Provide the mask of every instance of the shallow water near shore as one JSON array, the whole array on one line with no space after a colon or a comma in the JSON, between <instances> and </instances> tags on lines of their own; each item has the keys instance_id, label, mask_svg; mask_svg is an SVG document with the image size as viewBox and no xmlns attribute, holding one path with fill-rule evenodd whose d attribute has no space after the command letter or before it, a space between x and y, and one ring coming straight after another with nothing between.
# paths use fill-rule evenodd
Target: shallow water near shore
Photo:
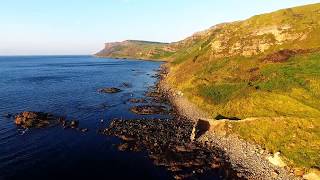
<instances>
[{"instance_id":1,"label":"shallow water near shore","mask_svg":"<svg viewBox=\"0 0 320 180\"><path fill-rule=\"evenodd\" d=\"M107 127L112 119L170 118L170 115L136 115L128 110L136 104L126 101L131 98L146 98L145 94L151 86L155 84L157 80L154 76L161 63L135 60L117 60L91 57L87 56L29 56L27 57L0 57L0 160L0 179L52 179L71 178L90 179L94 178L123 179L173 179L165 168L153 165L146 152L121 152L117 150L118 139L113 137L103 135L97 132ZM42 129L35 129L23 130L14 125L12 118L6 118L2 115L8 113L15 114L24 111L35 111L51 113L60 116L65 116L68 120L75 119L80 121L80 127L90 129L84 133L71 129L64 129L58 126ZM113 94L101 94L97 90L105 87L112 87L121 88L121 92Z\"/></svg>"}]
</instances>

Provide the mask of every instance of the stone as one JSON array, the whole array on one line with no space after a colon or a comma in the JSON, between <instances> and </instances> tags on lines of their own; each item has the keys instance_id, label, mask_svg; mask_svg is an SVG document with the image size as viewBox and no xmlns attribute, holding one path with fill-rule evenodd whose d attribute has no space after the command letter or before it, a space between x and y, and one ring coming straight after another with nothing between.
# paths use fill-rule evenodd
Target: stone
<instances>
[{"instance_id":1,"label":"stone","mask_svg":"<svg viewBox=\"0 0 320 180\"><path fill-rule=\"evenodd\" d=\"M15 124L24 128L39 128L46 127L50 125L56 124L58 121L58 119L49 113L37 112L25 111L27 112L22 112L16 115L15 118Z\"/></svg>"},{"instance_id":2,"label":"stone","mask_svg":"<svg viewBox=\"0 0 320 180\"><path fill-rule=\"evenodd\" d=\"M312 168L314 169L310 169L308 173L304 175L303 174L303 179L310 180L319 180L320 178L320 170L316 169Z\"/></svg>"},{"instance_id":3,"label":"stone","mask_svg":"<svg viewBox=\"0 0 320 180\"><path fill-rule=\"evenodd\" d=\"M164 106L148 105L143 105L141 106L136 106L131 108L130 111L136 114L143 115L160 114L165 112L166 110Z\"/></svg>"},{"instance_id":4,"label":"stone","mask_svg":"<svg viewBox=\"0 0 320 180\"><path fill-rule=\"evenodd\" d=\"M75 120L72 120L70 123L70 127L73 128L77 128L79 125L79 121Z\"/></svg>"},{"instance_id":5,"label":"stone","mask_svg":"<svg viewBox=\"0 0 320 180\"><path fill-rule=\"evenodd\" d=\"M101 93L109 93L109 94L121 92L122 90L118 88L112 87L111 88L107 88L99 89L98 91Z\"/></svg>"},{"instance_id":6,"label":"stone","mask_svg":"<svg viewBox=\"0 0 320 180\"><path fill-rule=\"evenodd\" d=\"M281 167L285 167L286 165L286 163L282 160L280 156L280 152L275 153L273 156L270 156L267 158L270 163L276 166Z\"/></svg>"},{"instance_id":7,"label":"stone","mask_svg":"<svg viewBox=\"0 0 320 180\"><path fill-rule=\"evenodd\" d=\"M298 176L302 177L304 175L305 171L304 169L300 168L294 168L294 173L297 177Z\"/></svg>"},{"instance_id":8,"label":"stone","mask_svg":"<svg viewBox=\"0 0 320 180\"><path fill-rule=\"evenodd\" d=\"M87 132L88 132L88 128L81 128L80 131L84 133Z\"/></svg>"},{"instance_id":9,"label":"stone","mask_svg":"<svg viewBox=\"0 0 320 180\"><path fill-rule=\"evenodd\" d=\"M148 102L144 99L140 98L141 99L137 98L132 98L128 100L128 102L133 103L145 103Z\"/></svg>"}]
</instances>

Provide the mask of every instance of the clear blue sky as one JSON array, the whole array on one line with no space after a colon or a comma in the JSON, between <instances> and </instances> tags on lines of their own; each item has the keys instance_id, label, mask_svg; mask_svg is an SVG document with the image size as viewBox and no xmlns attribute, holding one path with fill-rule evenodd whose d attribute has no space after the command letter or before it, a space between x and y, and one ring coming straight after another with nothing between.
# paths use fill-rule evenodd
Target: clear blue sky
<instances>
[{"instance_id":1,"label":"clear blue sky","mask_svg":"<svg viewBox=\"0 0 320 180\"><path fill-rule=\"evenodd\" d=\"M253 15L273 11L278 9L319 2L315 0L223 0L129 0L1 0L0 7L0 55L69 54L91 54L102 48L105 42L116 41L121 41L127 39L132 39L147 40L169 42L180 40L192 34L197 31L205 29L215 24L223 22L245 19Z\"/></svg>"}]
</instances>

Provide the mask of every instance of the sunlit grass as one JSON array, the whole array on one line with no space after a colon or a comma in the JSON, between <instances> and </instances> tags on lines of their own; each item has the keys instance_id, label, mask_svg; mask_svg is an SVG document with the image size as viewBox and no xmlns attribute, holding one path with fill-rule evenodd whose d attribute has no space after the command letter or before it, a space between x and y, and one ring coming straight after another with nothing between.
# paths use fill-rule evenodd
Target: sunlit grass
<instances>
[{"instance_id":1,"label":"sunlit grass","mask_svg":"<svg viewBox=\"0 0 320 180\"><path fill-rule=\"evenodd\" d=\"M279 151L285 157L289 165L301 167L312 168L320 168L320 120L312 118L260 118L251 121L229 122L232 126L231 131L238 134L246 140L259 144L265 148L269 151L274 153Z\"/></svg>"}]
</instances>

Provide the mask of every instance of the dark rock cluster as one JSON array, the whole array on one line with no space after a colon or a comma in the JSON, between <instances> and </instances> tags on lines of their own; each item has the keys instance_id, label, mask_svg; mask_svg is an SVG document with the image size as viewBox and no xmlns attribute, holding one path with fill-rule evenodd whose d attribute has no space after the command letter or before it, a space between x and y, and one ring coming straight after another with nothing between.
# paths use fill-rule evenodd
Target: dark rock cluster
<instances>
[{"instance_id":1,"label":"dark rock cluster","mask_svg":"<svg viewBox=\"0 0 320 180\"><path fill-rule=\"evenodd\" d=\"M132 98L128 99L128 102L133 103L144 103L148 102L144 99L140 98Z\"/></svg>"},{"instance_id":2,"label":"dark rock cluster","mask_svg":"<svg viewBox=\"0 0 320 180\"><path fill-rule=\"evenodd\" d=\"M222 168L225 167L222 156L218 151L202 147L201 145L191 141L192 130L194 125L192 122L181 117L175 117L175 120L165 119L153 119L131 120L121 120L117 119L113 120L109 127L102 132L106 135L115 136L121 139L124 142L117 147L121 151L137 151L146 150L148 153L150 158L154 163L155 165L164 167L172 174L175 179L185 179L198 177L202 177L214 172L217 175L223 177L232 176L230 175L223 174L229 171Z\"/></svg>"},{"instance_id":3,"label":"dark rock cluster","mask_svg":"<svg viewBox=\"0 0 320 180\"><path fill-rule=\"evenodd\" d=\"M79 124L80 124L78 120L70 120L72 121L67 120L63 117L61 117L55 116L49 113L40 112L36 112L26 111L27 112L22 112L18 114L14 117L14 121L16 125L26 129L33 128L44 128L60 124L64 129L69 129L67 128L75 129L82 132L86 132L89 130L86 128L79 128Z\"/></svg>"},{"instance_id":4,"label":"dark rock cluster","mask_svg":"<svg viewBox=\"0 0 320 180\"><path fill-rule=\"evenodd\" d=\"M32 127L41 128L46 127L52 125L57 124L57 118L52 115L53 114L38 112L21 112L15 116L15 124L24 128L34 128Z\"/></svg>"},{"instance_id":5,"label":"dark rock cluster","mask_svg":"<svg viewBox=\"0 0 320 180\"><path fill-rule=\"evenodd\" d=\"M141 106L137 106L130 108L130 111L136 114L143 115L144 115L161 114L165 112L166 112L166 107L159 105L139 105Z\"/></svg>"}]
</instances>

